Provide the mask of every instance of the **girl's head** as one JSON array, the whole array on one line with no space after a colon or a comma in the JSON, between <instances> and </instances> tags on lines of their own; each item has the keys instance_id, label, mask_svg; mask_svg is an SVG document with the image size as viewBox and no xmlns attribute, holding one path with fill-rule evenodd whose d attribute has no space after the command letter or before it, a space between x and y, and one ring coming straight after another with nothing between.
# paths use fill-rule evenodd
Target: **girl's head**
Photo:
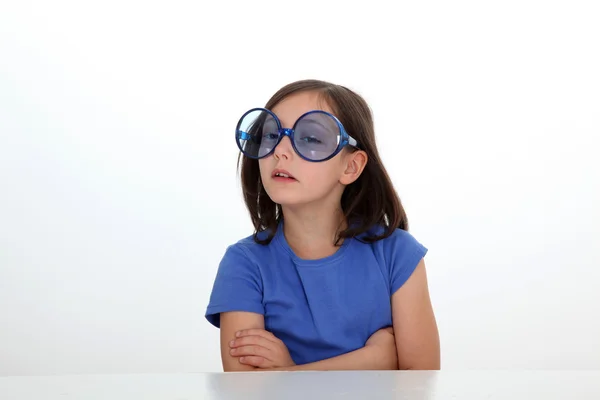
<instances>
[{"instance_id":1,"label":"girl's head","mask_svg":"<svg viewBox=\"0 0 600 400\"><path fill-rule=\"evenodd\" d=\"M338 235L338 240L362 234L377 226L385 227L372 236L364 236L363 240L372 241L387 237L397 228L408 229L406 214L381 161L376 146L373 121L369 107L362 97L345 87L318 80L303 80L286 85L274 94L264 108L248 112L241 118L236 131L236 140L246 156L240 154L242 187L245 201L255 228L255 241L262 243L269 243L286 209L307 209L314 207L343 212L347 225ZM258 239L258 232L270 231L266 239Z\"/></svg>"}]
</instances>

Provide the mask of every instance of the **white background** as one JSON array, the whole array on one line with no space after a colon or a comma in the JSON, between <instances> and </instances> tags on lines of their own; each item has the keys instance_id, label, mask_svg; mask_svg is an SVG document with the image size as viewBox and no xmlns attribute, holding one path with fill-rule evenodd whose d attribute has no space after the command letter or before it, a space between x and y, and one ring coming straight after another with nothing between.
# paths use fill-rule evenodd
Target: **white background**
<instances>
[{"instance_id":1,"label":"white background","mask_svg":"<svg viewBox=\"0 0 600 400\"><path fill-rule=\"evenodd\" d=\"M348 86L364 96L374 111L379 149L408 212L412 233L430 249L427 259L432 296L440 329L444 369L536 368L541 369L600 369L600 164L598 160L600 123L600 14L595 1L411 2L224 2L172 1L159 4L124 0L96 2L26 1L0 5L0 375L27 374L220 371L218 331L205 321L204 313L218 263L228 245L252 233L236 173L235 122L246 109L263 105L280 86L301 78L319 78Z\"/></svg>"}]
</instances>

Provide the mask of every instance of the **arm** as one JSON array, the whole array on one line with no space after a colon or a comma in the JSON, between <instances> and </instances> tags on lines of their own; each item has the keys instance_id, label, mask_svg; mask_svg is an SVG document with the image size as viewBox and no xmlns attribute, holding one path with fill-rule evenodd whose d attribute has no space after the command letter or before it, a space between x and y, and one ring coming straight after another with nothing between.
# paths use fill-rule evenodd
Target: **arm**
<instances>
[{"instance_id":1,"label":"arm","mask_svg":"<svg viewBox=\"0 0 600 400\"><path fill-rule=\"evenodd\" d=\"M392 295L392 315L399 367L402 370L412 369L417 370L440 370L440 346L438 329L430 299L424 260L421 260L409 279Z\"/></svg>"},{"instance_id":2,"label":"arm","mask_svg":"<svg viewBox=\"0 0 600 400\"><path fill-rule=\"evenodd\" d=\"M364 347L348 353L327 359L311 363L289 367L264 369L262 370L289 371L299 371L316 370L320 371L337 370L398 370L398 365L395 350L395 344L393 331L390 327L378 331L371 336Z\"/></svg>"},{"instance_id":3,"label":"arm","mask_svg":"<svg viewBox=\"0 0 600 400\"><path fill-rule=\"evenodd\" d=\"M220 342L222 363L224 372L247 371L257 370L258 368L240 363L239 358L231 356L229 343L235 339L235 333L243 329L251 329L253 328L264 329L264 316L260 314L248 312L225 312L220 314Z\"/></svg>"},{"instance_id":4,"label":"arm","mask_svg":"<svg viewBox=\"0 0 600 400\"><path fill-rule=\"evenodd\" d=\"M239 362L258 369L244 369L249 371L256 370L264 371L333 370L397 370L398 366L393 329L389 327L376 331L367 341L364 347L348 353L327 359L301 365L295 365L289 354L288 350L284 343L273 334L261 328L257 329L246 329L241 331L231 346L234 350L234 357L240 357Z\"/></svg>"}]
</instances>

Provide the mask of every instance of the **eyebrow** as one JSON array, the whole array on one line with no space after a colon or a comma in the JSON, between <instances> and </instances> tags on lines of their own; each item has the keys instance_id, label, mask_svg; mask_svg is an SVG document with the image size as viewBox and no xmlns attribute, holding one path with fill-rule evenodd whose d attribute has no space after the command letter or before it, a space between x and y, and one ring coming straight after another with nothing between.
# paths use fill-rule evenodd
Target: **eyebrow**
<instances>
[{"instance_id":1,"label":"eyebrow","mask_svg":"<svg viewBox=\"0 0 600 400\"><path fill-rule=\"evenodd\" d=\"M310 123L315 124L323 128L328 130L330 129L334 129L335 131L335 126L328 126L321 123L319 119L313 118L309 115L302 118L302 122L303 121ZM273 115L269 114L266 118L263 123L264 123L272 121L278 122L283 128L284 125L280 118L275 113L275 118ZM294 123L295 125L300 118L300 117L292 124L293 127Z\"/></svg>"},{"instance_id":2,"label":"eyebrow","mask_svg":"<svg viewBox=\"0 0 600 400\"><path fill-rule=\"evenodd\" d=\"M317 119L313 119L309 117L305 117L301 119L303 121L313 124L317 125L327 130L330 130L334 127L332 127L325 125L318 120Z\"/></svg>"}]
</instances>

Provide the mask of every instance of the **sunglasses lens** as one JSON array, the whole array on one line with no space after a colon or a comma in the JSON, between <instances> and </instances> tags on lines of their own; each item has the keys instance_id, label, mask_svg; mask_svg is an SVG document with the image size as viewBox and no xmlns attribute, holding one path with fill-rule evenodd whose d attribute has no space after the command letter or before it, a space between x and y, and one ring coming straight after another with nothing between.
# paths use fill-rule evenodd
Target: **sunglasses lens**
<instances>
[{"instance_id":1,"label":"sunglasses lens","mask_svg":"<svg viewBox=\"0 0 600 400\"><path fill-rule=\"evenodd\" d=\"M294 144L300 154L308 159L315 161L324 160L333 154L337 148L341 139L340 129L336 121L330 115L320 112L312 112L304 116L297 122L294 134Z\"/></svg>"},{"instance_id":2,"label":"sunglasses lens","mask_svg":"<svg viewBox=\"0 0 600 400\"><path fill-rule=\"evenodd\" d=\"M269 154L279 141L279 131L277 122L269 112L262 110L254 110L245 114L240 120L236 129L236 139L240 148L245 155L252 158L261 158Z\"/></svg>"}]
</instances>

